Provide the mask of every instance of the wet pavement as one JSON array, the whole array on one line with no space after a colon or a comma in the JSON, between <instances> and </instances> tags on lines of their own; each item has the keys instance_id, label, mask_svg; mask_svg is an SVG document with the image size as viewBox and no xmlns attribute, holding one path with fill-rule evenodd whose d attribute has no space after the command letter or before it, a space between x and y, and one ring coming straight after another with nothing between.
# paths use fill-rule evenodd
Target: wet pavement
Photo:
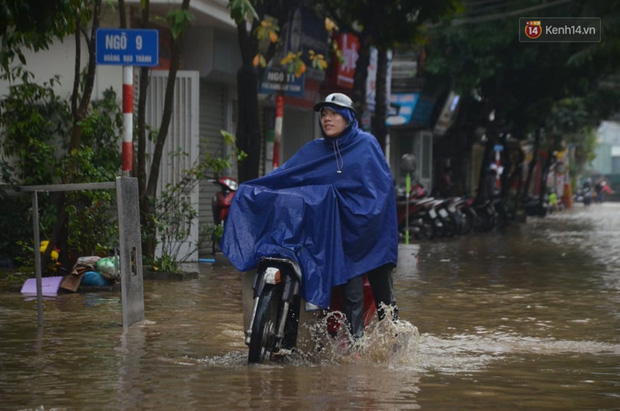
<instances>
[{"instance_id":1,"label":"wet pavement","mask_svg":"<svg viewBox=\"0 0 620 411\"><path fill-rule=\"evenodd\" d=\"M454 408L511 409L618 409L620 397L620 204L607 203L588 207L578 204L571 210L513 225L503 232L477 233L450 239L420 243L419 264L401 264L395 274L395 288L403 323L396 329L373 326L367 333L359 357L336 351L318 354L309 349L280 363L246 366L247 349L243 342L240 276L231 266L200 264L199 278L180 282L145 280L146 321L123 332L120 292L65 294L44 299L44 328L37 329L36 299L10 292L0 292L0 409L178 409L235 408L373 409Z\"/></svg>"}]
</instances>

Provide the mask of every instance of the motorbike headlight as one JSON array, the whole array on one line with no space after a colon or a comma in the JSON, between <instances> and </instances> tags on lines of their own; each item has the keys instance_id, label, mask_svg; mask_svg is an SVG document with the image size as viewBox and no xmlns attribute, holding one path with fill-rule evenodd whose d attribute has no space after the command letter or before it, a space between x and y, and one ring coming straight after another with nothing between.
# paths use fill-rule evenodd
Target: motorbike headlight
<instances>
[{"instance_id":1,"label":"motorbike headlight","mask_svg":"<svg viewBox=\"0 0 620 411\"><path fill-rule=\"evenodd\" d=\"M231 190L235 191L238 189L238 185L237 181L236 181L232 179L226 179L225 182L228 187L230 187Z\"/></svg>"}]
</instances>

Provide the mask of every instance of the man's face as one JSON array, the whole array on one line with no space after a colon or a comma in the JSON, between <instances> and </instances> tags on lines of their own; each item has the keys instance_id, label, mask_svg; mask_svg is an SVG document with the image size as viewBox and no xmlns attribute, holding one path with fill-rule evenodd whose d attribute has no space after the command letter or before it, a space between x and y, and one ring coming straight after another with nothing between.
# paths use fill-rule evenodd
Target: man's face
<instances>
[{"instance_id":1,"label":"man's face","mask_svg":"<svg viewBox=\"0 0 620 411\"><path fill-rule=\"evenodd\" d=\"M341 134L343 130L347 127L348 123L346 119L341 115L337 113L328 107L321 108L320 114L321 118L320 119L323 130L326 137L331 138L336 137Z\"/></svg>"}]
</instances>

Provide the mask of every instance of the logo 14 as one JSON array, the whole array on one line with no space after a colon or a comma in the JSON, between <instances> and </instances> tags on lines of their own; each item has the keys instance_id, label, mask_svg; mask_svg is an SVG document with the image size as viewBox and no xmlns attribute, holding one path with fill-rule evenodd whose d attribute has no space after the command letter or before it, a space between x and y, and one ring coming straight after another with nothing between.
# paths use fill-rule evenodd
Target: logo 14
<instances>
[{"instance_id":1,"label":"logo 14","mask_svg":"<svg viewBox=\"0 0 620 411\"><path fill-rule=\"evenodd\" d=\"M526 21L525 32L526 36L531 39L535 39L539 37L542 33L541 21L539 19L538 21L534 20L528 20L530 21Z\"/></svg>"}]
</instances>

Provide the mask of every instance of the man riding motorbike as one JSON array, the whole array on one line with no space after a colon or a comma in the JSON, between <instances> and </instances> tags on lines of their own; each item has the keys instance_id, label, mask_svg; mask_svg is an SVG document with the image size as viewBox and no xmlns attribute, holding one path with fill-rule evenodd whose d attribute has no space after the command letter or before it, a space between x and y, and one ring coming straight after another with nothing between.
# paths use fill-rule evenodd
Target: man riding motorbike
<instances>
[{"instance_id":1,"label":"man riding motorbike","mask_svg":"<svg viewBox=\"0 0 620 411\"><path fill-rule=\"evenodd\" d=\"M382 305L393 306L393 312L397 313L392 284L392 272L397 262L398 248L398 234L393 180L383 153L375 137L361 130L350 98L340 93L333 93L313 108L320 113L320 126L324 137L307 143L282 166L260 178L241 184L233 201L221 245L221 250L239 271L255 269L261 257L276 256L293 259L300 265L303 277L301 293L306 302L306 310L329 309L332 286L342 286L344 294L343 308L353 336L359 337L363 334L362 301L362 275L367 274L372 288L380 319L386 316Z\"/></svg>"}]
</instances>

